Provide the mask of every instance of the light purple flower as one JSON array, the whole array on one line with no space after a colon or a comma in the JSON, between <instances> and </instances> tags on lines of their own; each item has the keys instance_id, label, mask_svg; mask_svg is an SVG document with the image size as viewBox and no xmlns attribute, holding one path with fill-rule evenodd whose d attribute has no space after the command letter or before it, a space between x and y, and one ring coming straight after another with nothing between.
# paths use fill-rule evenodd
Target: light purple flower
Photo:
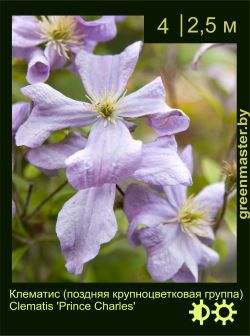
<instances>
[{"instance_id":1,"label":"light purple flower","mask_svg":"<svg viewBox=\"0 0 250 336\"><path fill-rule=\"evenodd\" d=\"M97 20L91 21L86 21L80 16L42 16L38 18L34 16L14 16L12 23L12 46L15 47L25 48L34 47L44 43L47 44L52 44L56 52L60 55L68 57L67 52L72 49L87 46L88 41L105 42L113 38L116 34L115 16L104 16Z\"/></svg>"},{"instance_id":2,"label":"light purple flower","mask_svg":"<svg viewBox=\"0 0 250 336\"><path fill-rule=\"evenodd\" d=\"M25 87L21 91L33 100L34 107L29 118L19 129L16 136L17 145L23 145L33 148L40 146L54 130L76 127L83 127L94 122L93 126L84 149L75 153L66 160L67 174L68 179L74 188L81 189L100 186L106 183L116 183L131 175L138 169L142 159L142 142L133 139L127 126L127 121L123 118L134 118L150 114L163 112L167 115L172 113L172 109L165 103L165 91L160 76L141 89L125 97L124 92L127 82L132 73L137 62L142 42L136 42L125 49L121 54L112 56L111 55L99 56L82 51L77 54L76 61L80 75L90 100L90 104L73 100L64 96L49 86L41 83ZM181 129L172 124L169 133L174 134ZM189 123L189 119L183 113L183 124Z\"/></svg>"},{"instance_id":3,"label":"light purple flower","mask_svg":"<svg viewBox=\"0 0 250 336\"><path fill-rule=\"evenodd\" d=\"M45 84L37 84L24 88L23 92L33 100L34 107L30 117L16 136L17 144L32 147L27 153L27 159L46 173L53 174L57 170L66 166L69 181L79 192L64 205L58 217L57 226L57 232L66 261L67 270L78 275L82 270L83 264L96 256L102 243L109 241L114 235L116 231L116 223L114 219L113 207L115 190L115 184L128 177L134 178L145 183L171 185L182 183L188 185L192 182L190 173L178 155L176 142L173 136L162 137L151 144L142 145L141 141L135 141L129 131L133 124L124 119L124 117L135 117L163 111L171 113L171 109L165 104L165 90L159 77L145 87L125 97L123 93L127 82L135 67L141 47L141 43L137 42L127 48L120 55L110 56L95 56L82 51L76 56L76 63L86 89L91 103L76 102L62 95ZM94 121L89 137L86 141L78 132L72 134L59 143L41 145L53 130L69 127L83 127ZM173 125L171 133L176 133Z\"/></svg>"},{"instance_id":4,"label":"light purple flower","mask_svg":"<svg viewBox=\"0 0 250 336\"><path fill-rule=\"evenodd\" d=\"M105 199L106 191L114 193L115 185L111 184L106 184L100 187L85 189L80 191L63 206L57 221L57 230L61 245L62 251L67 263L67 268L70 272L78 274L82 271L83 264L96 256L103 241L101 237L110 237L105 242L111 240L116 231L116 225L113 219L113 214L111 211L114 198L109 199L108 208ZM188 185L192 183L190 172L179 157L177 153L177 145L174 136L170 137L157 138L153 143L143 145L142 149L143 157L139 167L131 176L131 177L143 182L155 185L164 184L175 185L181 183ZM50 175L54 174L59 168L65 168L65 159L74 152L84 148L87 140L78 133L74 132L59 143L53 144L46 144L28 151L26 156L29 161L43 171ZM89 226L89 216L86 207L93 209L94 214L97 210L102 212L99 216L91 218L91 226ZM102 210L98 210L97 205L103 201ZM94 239L95 244L88 243ZM88 203L86 205L86 199L88 199ZM98 236L96 231L98 229Z\"/></svg>"},{"instance_id":5,"label":"light purple flower","mask_svg":"<svg viewBox=\"0 0 250 336\"><path fill-rule=\"evenodd\" d=\"M30 103L26 102L19 102L12 105L12 139L13 139L17 131L20 126L24 121L27 117L29 113L30 109ZM15 157L14 143L12 143L12 171L14 167ZM14 216L16 211L16 206L13 200L12 203L12 216Z\"/></svg>"},{"instance_id":6,"label":"light purple flower","mask_svg":"<svg viewBox=\"0 0 250 336\"><path fill-rule=\"evenodd\" d=\"M81 16L41 16L39 20L36 16L14 16L12 23L12 36L13 56L19 58L23 58L28 61L27 80L30 84L46 81L51 70L63 67L68 59L80 49L83 48L88 51L92 51L95 46L98 42L104 42L113 38L116 34L115 16L104 16L98 20L90 21L85 21ZM43 51L39 46L45 43L45 48Z\"/></svg>"},{"instance_id":7,"label":"light purple flower","mask_svg":"<svg viewBox=\"0 0 250 336\"><path fill-rule=\"evenodd\" d=\"M218 210L222 207L224 192L224 183L220 182L207 186L196 196L191 196L187 198L186 191L186 187L182 185L170 186L163 187L165 196L155 191L151 191L139 185L130 185L125 194L124 205L124 209L129 221L128 238L131 244L135 246L141 244L145 247L148 257L147 267L150 274L155 281L165 281L171 278L176 282L198 282L198 270L209 267L218 261L218 254L204 243L213 242L214 236L211 226ZM180 156L192 172L192 159L191 148L189 145ZM140 229L138 225L145 225Z\"/></svg>"}]
</instances>

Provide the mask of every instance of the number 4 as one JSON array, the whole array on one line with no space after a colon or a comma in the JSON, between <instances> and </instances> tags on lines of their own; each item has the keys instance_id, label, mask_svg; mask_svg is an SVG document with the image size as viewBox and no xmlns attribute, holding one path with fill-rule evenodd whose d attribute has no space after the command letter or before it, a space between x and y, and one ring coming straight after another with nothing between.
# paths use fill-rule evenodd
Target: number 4
<instances>
[{"instance_id":1,"label":"number 4","mask_svg":"<svg viewBox=\"0 0 250 336\"><path fill-rule=\"evenodd\" d=\"M167 35L167 31L170 29L167 27L167 18L164 18L158 27L157 30L163 31L165 35L166 33Z\"/></svg>"}]
</instances>

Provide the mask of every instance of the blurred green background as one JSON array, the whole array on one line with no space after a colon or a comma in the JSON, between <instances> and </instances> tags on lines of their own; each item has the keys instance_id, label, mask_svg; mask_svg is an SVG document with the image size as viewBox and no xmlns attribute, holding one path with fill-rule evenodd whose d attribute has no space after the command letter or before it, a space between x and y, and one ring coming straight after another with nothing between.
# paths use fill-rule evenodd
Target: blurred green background
<instances>
[{"instance_id":1,"label":"blurred green background","mask_svg":"<svg viewBox=\"0 0 250 336\"><path fill-rule=\"evenodd\" d=\"M145 44L135 71L128 84L128 93L140 88L161 74L167 85L167 102L170 106L180 108L191 118L190 129L177 135L177 139L180 149L190 143L193 147L195 166L193 180L193 186L189 188L190 193L198 193L205 185L221 180L221 168L223 159L231 162L236 157L234 138L236 130L236 49L221 47L211 49L202 57L197 70L192 70L191 63L201 44ZM134 248L129 245L126 238L127 220L121 208L121 197L118 193L115 212L119 228L115 240L103 245L98 256L84 266L83 275L73 276L66 271L58 240L55 233L55 226L58 212L69 198L75 194L75 190L68 185L62 189L33 216L28 220L22 220L16 215L13 220L13 282L152 282L146 270L146 253L142 247ZM27 212L28 216L36 206L61 184L65 181L65 172L61 171L57 177L47 177L24 159L25 148L17 148L13 180L13 195L20 210L26 200L30 184L34 186ZM236 196L229 203L223 223L217 234L214 247L221 256L218 264L202 275L205 282L233 282L237 281L236 266ZM135 40L143 40L143 16L132 16L117 24L118 30L116 38L106 44L99 44L95 50L97 54L118 53ZM80 80L77 76L65 69L60 69L52 73L48 81L51 86L69 97L79 100L86 100L85 93ZM19 89L28 84L25 79L26 65L23 61L13 60L13 103L26 100ZM138 126L133 136L146 142L153 140L156 136L152 130L145 125L145 119L136 120ZM60 141L65 135L64 131L53 133L48 142Z\"/></svg>"}]
</instances>

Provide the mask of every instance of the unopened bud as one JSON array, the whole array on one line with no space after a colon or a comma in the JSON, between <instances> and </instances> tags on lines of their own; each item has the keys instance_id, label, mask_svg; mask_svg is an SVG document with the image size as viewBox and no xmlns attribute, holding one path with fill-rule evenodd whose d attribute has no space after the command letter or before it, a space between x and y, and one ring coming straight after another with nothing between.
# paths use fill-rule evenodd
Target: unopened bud
<instances>
[{"instance_id":1,"label":"unopened bud","mask_svg":"<svg viewBox=\"0 0 250 336\"><path fill-rule=\"evenodd\" d=\"M223 162L222 173L225 177L225 189L227 193L230 193L234 191L236 187L237 177L237 166L235 161L234 160L231 164L225 161Z\"/></svg>"}]
</instances>

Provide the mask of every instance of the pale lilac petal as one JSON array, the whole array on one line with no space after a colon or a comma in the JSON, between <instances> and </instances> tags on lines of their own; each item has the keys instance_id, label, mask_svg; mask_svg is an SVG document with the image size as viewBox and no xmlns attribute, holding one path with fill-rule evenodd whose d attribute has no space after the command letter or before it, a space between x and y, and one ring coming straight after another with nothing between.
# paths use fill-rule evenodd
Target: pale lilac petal
<instances>
[{"instance_id":1,"label":"pale lilac petal","mask_svg":"<svg viewBox=\"0 0 250 336\"><path fill-rule=\"evenodd\" d=\"M116 23L117 22L121 22L125 20L127 16L123 16L125 15L121 16L115 16Z\"/></svg>"},{"instance_id":2,"label":"pale lilac petal","mask_svg":"<svg viewBox=\"0 0 250 336\"><path fill-rule=\"evenodd\" d=\"M89 53L93 53L94 50L98 43L98 42L86 39L85 39L83 43L84 43L84 47L83 48L78 46L71 46L70 51L71 49L72 54L71 55L71 62L79 52L84 49L84 51L87 51ZM75 70L78 75L79 77L78 71L79 70ZM69 68L70 70L70 65ZM76 69L76 66L75 67Z\"/></svg>"},{"instance_id":3,"label":"pale lilac petal","mask_svg":"<svg viewBox=\"0 0 250 336\"><path fill-rule=\"evenodd\" d=\"M12 216L13 218L16 212L16 206L14 201L12 199Z\"/></svg>"},{"instance_id":4,"label":"pale lilac petal","mask_svg":"<svg viewBox=\"0 0 250 336\"><path fill-rule=\"evenodd\" d=\"M166 112L161 113L153 114L148 118L148 125L154 129L158 134L162 136L165 135L170 135L178 133L186 130L189 126L190 119L180 110L173 110L172 108L172 111L165 113Z\"/></svg>"},{"instance_id":5,"label":"pale lilac petal","mask_svg":"<svg viewBox=\"0 0 250 336\"><path fill-rule=\"evenodd\" d=\"M231 48L235 49L237 46L237 44L233 43L202 43L200 47L196 53L192 62L192 67L195 71L198 68L200 60L205 53L210 49L215 47L219 47L223 46L224 47ZM217 71L217 77L215 78L218 78L218 73Z\"/></svg>"},{"instance_id":6,"label":"pale lilac petal","mask_svg":"<svg viewBox=\"0 0 250 336\"><path fill-rule=\"evenodd\" d=\"M12 56L13 58L29 60L30 59L30 55L31 55L37 50L41 48L37 47L29 47L25 48L19 47L13 47L12 50Z\"/></svg>"},{"instance_id":7,"label":"pale lilac petal","mask_svg":"<svg viewBox=\"0 0 250 336\"><path fill-rule=\"evenodd\" d=\"M192 147L191 145L187 145L180 154L180 156L183 161L189 170L192 175L193 173L193 160Z\"/></svg>"},{"instance_id":8,"label":"pale lilac petal","mask_svg":"<svg viewBox=\"0 0 250 336\"><path fill-rule=\"evenodd\" d=\"M177 143L174 136L166 136L162 137L158 137L155 141L154 139L154 144L160 147L165 148L170 148L176 151L177 151ZM159 185L151 184L151 187L156 190L156 191L160 193L164 192L163 187L164 186Z\"/></svg>"},{"instance_id":9,"label":"pale lilac petal","mask_svg":"<svg viewBox=\"0 0 250 336\"><path fill-rule=\"evenodd\" d=\"M225 191L225 186L224 182L219 182L210 185L204 188L194 199L194 201L198 204L200 208L205 209L207 210L212 219L214 219L219 209L222 208L224 195Z\"/></svg>"},{"instance_id":10,"label":"pale lilac petal","mask_svg":"<svg viewBox=\"0 0 250 336\"><path fill-rule=\"evenodd\" d=\"M36 49L29 57L28 69L27 70L26 78L29 83L34 84L42 82L44 82L48 79L50 71L50 66L48 60L41 49Z\"/></svg>"},{"instance_id":11,"label":"pale lilac petal","mask_svg":"<svg viewBox=\"0 0 250 336\"><path fill-rule=\"evenodd\" d=\"M36 18L33 16L14 16L12 22L12 45L15 47L22 47L22 48L35 46L45 41L45 39L42 39L39 34L39 29Z\"/></svg>"},{"instance_id":12,"label":"pale lilac petal","mask_svg":"<svg viewBox=\"0 0 250 336\"><path fill-rule=\"evenodd\" d=\"M115 21L115 17L113 16L103 16L99 19L91 21L87 21L85 20L80 16L76 16L77 21L78 21L76 30L77 29L79 32L79 34L83 34L85 39L86 40L90 40L100 42L105 42L115 37L115 36L117 32Z\"/></svg>"},{"instance_id":13,"label":"pale lilac petal","mask_svg":"<svg viewBox=\"0 0 250 336\"><path fill-rule=\"evenodd\" d=\"M170 206L168 204L164 198L159 194L144 187L136 184L130 184L125 193L124 200L124 211L130 222L132 220L146 208L150 208L153 214L158 214L163 219L176 216L176 211L173 212L174 209ZM146 222L145 225L149 225Z\"/></svg>"},{"instance_id":14,"label":"pale lilac petal","mask_svg":"<svg viewBox=\"0 0 250 336\"><path fill-rule=\"evenodd\" d=\"M212 249L201 242L197 239L197 245L195 245L196 250L195 251L194 256L195 254L199 267L199 269L205 269L212 266L218 262L219 260L219 256L217 252Z\"/></svg>"},{"instance_id":15,"label":"pale lilac petal","mask_svg":"<svg viewBox=\"0 0 250 336\"><path fill-rule=\"evenodd\" d=\"M206 53L206 51L214 47L220 46L225 44L221 43L202 43L200 47L196 53L194 58L192 64L193 69L197 69L198 67L199 62L204 53Z\"/></svg>"},{"instance_id":16,"label":"pale lilac petal","mask_svg":"<svg viewBox=\"0 0 250 336\"><path fill-rule=\"evenodd\" d=\"M89 39L85 40L84 45L84 50L90 53L94 53L93 52L98 43L96 41L88 40ZM72 48L71 49L72 51Z\"/></svg>"},{"instance_id":17,"label":"pale lilac petal","mask_svg":"<svg viewBox=\"0 0 250 336\"><path fill-rule=\"evenodd\" d=\"M154 280L162 282L166 281L174 276L182 266L184 261L183 253L178 235L179 231L177 224L169 224L165 225L161 224L151 228L146 228L139 231L139 236L141 243L145 248L147 252L148 258L147 264L147 268L150 274Z\"/></svg>"},{"instance_id":18,"label":"pale lilac petal","mask_svg":"<svg viewBox=\"0 0 250 336\"><path fill-rule=\"evenodd\" d=\"M154 145L161 148L169 148L173 150L177 151L178 146L175 138L173 135L169 135L171 136L165 136L159 137L154 140Z\"/></svg>"},{"instance_id":19,"label":"pale lilac petal","mask_svg":"<svg viewBox=\"0 0 250 336\"><path fill-rule=\"evenodd\" d=\"M161 79L162 78L158 77L151 82L135 92L123 97L119 101L119 106L117 111L120 116L125 117L129 117L134 118L146 115L149 115L161 112L167 114L174 110L168 106L165 101L165 90Z\"/></svg>"},{"instance_id":20,"label":"pale lilac petal","mask_svg":"<svg viewBox=\"0 0 250 336\"><path fill-rule=\"evenodd\" d=\"M180 208L186 199L187 195L187 190L186 186L181 185L177 185L175 186L163 186L164 193L166 194L166 199L167 197L168 202L178 209L179 208ZM193 166L192 147L189 145L184 148L184 150L180 153L180 157L192 175L193 172Z\"/></svg>"},{"instance_id":21,"label":"pale lilac petal","mask_svg":"<svg viewBox=\"0 0 250 336\"><path fill-rule=\"evenodd\" d=\"M187 187L183 185L178 185L174 186L163 186L163 190L166 196L167 201L175 208L178 209L180 208L186 199L187 195Z\"/></svg>"},{"instance_id":22,"label":"pale lilac petal","mask_svg":"<svg viewBox=\"0 0 250 336\"><path fill-rule=\"evenodd\" d=\"M78 47L71 47L71 62L66 68L70 71L72 72L79 77L80 77L80 73L79 73L77 65L75 63L75 59L77 54L81 51L82 51L82 48ZM98 43L96 41L86 40L84 42L84 51L88 52L89 53L93 53L93 51Z\"/></svg>"},{"instance_id":23,"label":"pale lilac petal","mask_svg":"<svg viewBox=\"0 0 250 336\"><path fill-rule=\"evenodd\" d=\"M24 145L32 148L40 146L49 136L54 131L64 129L70 127L83 127L93 122L97 118L90 109L89 104L71 99L63 95L46 84L40 83L28 86L22 89L22 93L30 98L34 103L34 107L28 119L19 129L16 135L16 142L18 146Z\"/></svg>"},{"instance_id":24,"label":"pale lilac petal","mask_svg":"<svg viewBox=\"0 0 250 336\"><path fill-rule=\"evenodd\" d=\"M124 211L130 223L128 230L128 239L131 244L135 246L139 244L138 235L138 231L137 227L140 224L150 227L155 226L167 220L172 219L177 217L177 211L171 205L166 202L166 200L157 193L136 184L131 184L128 188L125 193L124 200Z\"/></svg>"},{"instance_id":25,"label":"pale lilac petal","mask_svg":"<svg viewBox=\"0 0 250 336\"><path fill-rule=\"evenodd\" d=\"M218 254L198 240L195 236L189 236L183 233L179 225L173 224L162 224L155 227L142 229L139 233L139 237L140 241L147 251L148 257L148 270L154 280L161 281L165 281L172 277L175 282L198 282L198 270L212 266L218 261Z\"/></svg>"},{"instance_id":26,"label":"pale lilac petal","mask_svg":"<svg viewBox=\"0 0 250 336\"><path fill-rule=\"evenodd\" d=\"M142 160L140 164L138 169L130 176L142 182L153 185L175 185L179 184L190 185L192 184L192 178L189 171L179 156L175 149L168 147L159 146L157 142L152 143L143 145L142 150Z\"/></svg>"},{"instance_id":27,"label":"pale lilac petal","mask_svg":"<svg viewBox=\"0 0 250 336\"><path fill-rule=\"evenodd\" d=\"M187 266L185 262L182 266L172 278L174 282L179 283L193 283L198 281L198 268L196 264L194 262L193 266L195 266L191 269L193 270L192 272Z\"/></svg>"},{"instance_id":28,"label":"pale lilac petal","mask_svg":"<svg viewBox=\"0 0 250 336\"><path fill-rule=\"evenodd\" d=\"M29 162L35 166L47 172L51 170L53 171L62 168L66 168L65 161L66 159L77 151L84 148L86 143L87 139L83 137L80 133L75 132L70 135L60 142L52 144L43 145L37 148L32 149L27 152L26 157Z\"/></svg>"},{"instance_id":29,"label":"pale lilac petal","mask_svg":"<svg viewBox=\"0 0 250 336\"><path fill-rule=\"evenodd\" d=\"M188 236L183 234L178 237L182 241L181 246L183 253L185 262L182 267L179 271L172 279L176 282L198 282L198 270L204 269L212 266L218 262L219 257L217 253L213 250L204 244L195 237L193 236Z\"/></svg>"},{"instance_id":30,"label":"pale lilac petal","mask_svg":"<svg viewBox=\"0 0 250 336\"><path fill-rule=\"evenodd\" d=\"M128 121L124 119L123 122L127 127L128 128L130 132L134 132L138 125L132 122Z\"/></svg>"},{"instance_id":31,"label":"pale lilac petal","mask_svg":"<svg viewBox=\"0 0 250 336\"><path fill-rule=\"evenodd\" d=\"M19 102L12 105L12 136L13 134L13 137L18 129L28 116L30 109L30 103L26 102Z\"/></svg>"},{"instance_id":32,"label":"pale lilac petal","mask_svg":"<svg viewBox=\"0 0 250 336\"><path fill-rule=\"evenodd\" d=\"M76 56L75 62L86 90L89 96L94 99L100 99L108 93L117 98L122 95L126 87L127 82L133 72L139 56L140 51L143 43L139 41L134 43L126 48L121 54L115 55L94 55L82 50Z\"/></svg>"},{"instance_id":33,"label":"pale lilac petal","mask_svg":"<svg viewBox=\"0 0 250 336\"><path fill-rule=\"evenodd\" d=\"M129 131L122 121L117 120L115 124L109 122L106 124L106 120L101 119L95 123L91 130L86 147L85 149L74 154L66 160L67 170L67 177L72 186L77 189L82 189L101 185L105 183L117 183L123 179L131 175L137 167L141 159L141 149L142 145L141 141L134 140Z\"/></svg>"},{"instance_id":34,"label":"pale lilac petal","mask_svg":"<svg viewBox=\"0 0 250 336\"><path fill-rule=\"evenodd\" d=\"M200 256L200 249L202 244L199 241L196 237L187 235L181 231L180 226L179 228L178 243L180 248L182 251L184 261L183 262L182 268L179 270L180 274L177 273L173 279L176 282L197 282L198 280L198 275Z\"/></svg>"},{"instance_id":35,"label":"pale lilac petal","mask_svg":"<svg viewBox=\"0 0 250 336\"><path fill-rule=\"evenodd\" d=\"M61 68L66 64L67 60L65 56L60 56L51 43L48 43L44 51L44 54L50 67L50 69L54 69Z\"/></svg>"},{"instance_id":36,"label":"pale lilac petal","mask_svg":"<svg viewBox=\"0 0 250 336\"><path fill-rule=\"evenodd\" d=\"M161 210L159 206L151 205L148 207L144 206L144 208L141 208L141 212L137 214L129 224L129 227L127 233L128 240L131 245L135 247L141 244L140 235L141 229L142 231L142 227L153 228L161 224L170 218L172 223L172 219L177 217L172 215L176 213L171 208L171 213L166 211L168 210L166 209L164 210L168 213L163 217L163 215L164 211L158 212Z\"/></svg>"},{"instance_id":37,"label":"pale lilac petal","mask_svg":"<svg viewBox=\"0 0 250 336\"><path fill-rule=\"evenodd\" d=\"M106 243L112 239L116 233L117 227L116 221L113 210L113 207L115 195L115 185L106 184L101 187L88 189L80 191L68 201L64 205L61 211L59 212L56 227L57 235L60 241L62 251L66 261L66 267L68 271L74 274L80 274L83 268L83 264L94 258L98 254L101 244Z\"/></svg>"}]
</instances>

